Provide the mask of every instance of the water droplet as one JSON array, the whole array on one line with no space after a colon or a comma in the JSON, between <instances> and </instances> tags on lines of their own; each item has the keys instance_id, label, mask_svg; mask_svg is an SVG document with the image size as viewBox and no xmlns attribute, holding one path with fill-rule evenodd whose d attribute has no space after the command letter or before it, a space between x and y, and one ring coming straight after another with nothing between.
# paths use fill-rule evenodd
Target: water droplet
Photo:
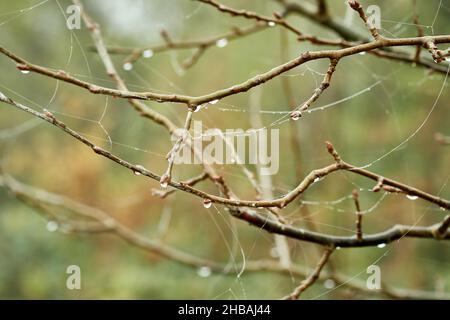
<instances>
[{"instance_id":1,"label":"water droplet","mask_svg":"<svg viewBox=\"0 0 450 320\"><path fill-rule=\"evenodd\" d=\"M164 176L161 176L160 182L160 186L163 188L167 188L168 185L170 181L170 177L166 174L162 175Z\"/></svg>"},{"instance_id":2,"label":"water droplet","mask_svg":"<svg viewBox=\"0 0 450 320\"><path fill-rule=\"evenodd\" d=\"M48 221L47 226L46 224L46 229L50 232L54 232L58 230L58 226L59 227L57 222L53 221Z\"/></svg>"},{"instance_id":3,"label":"water droplet","mask_svg":"<svg viewBox=\"0 0 450 320\"><path fill-rule=\"evenodd\" d=\"M365 55L367 53L363 51L358 54L360 55Z\"/></svg>"},{"instance_id":4,"label":"water droplet","mask_svg":"<svg viewBox=\"0 0 450 320\"><path fill-rule=\"evenodd\" d=\"M445 61L450 62L450 57L446 57L445 60Z\"/></svg>"},{"instance_id":5,"label":"water droplet","mask_svg":"<svg viewBox=\"0 0 450 320\"><path fill-rule=\"evenodd\" d=\"M216 99L209 102L209 103L213 105L219 102L219 99Z\"/></svg>"},{"instance_id":6,"label":"water droplet","mask_svg":"<svg viewBox=\"0 0 450 320\"><path fill-rule=\"evenodd\" d=\"M150 49L146 49L148 50L144 50L142 53L142 56L145 58L151 58L154 54L154 52Z\"/></svg>"},{"instance_id":7,"label":"water droplet","mask_svg":"<svg viewBox=\"0 0 450 320\"><path fill-rule=\"evenodd\" d=\"M141 172L139 172L146 169L142 166L140 165L138 165L135 167L139 170L133 170L134 174L137 176L141 175Z\"/></svg>"},{"instance_id":8,"label":"water droplet","mask_svg":"<svg viewBox=\"0 0 450 320\"><path fill-rule=\"evenodd\" d=\"M335 281L332 279L328 279L324 281L324 287L327 289L333 289L336 285Z\"/></svg>"},{"instance_id":9,"label":"water droplet","mask_svg":"<svg viewBox=\"0 0 450 320\"><path fill-rule=\"evenodd\" d=\"M443 211L446 211L446 208L442 207L439 208Z\"/></svg>"},{"instance_id":10,"label":"water droplet","mask_svg":"<svg viewBox=\"0 0 450 320\"><path fill-rule=\"evenodd\" d=\"M192 109L193 112L198 112L202 107L202 105L196 105L198 106L193 106Z\"/></svg>"},{"instance_id":11,"label":"water droplet","mask_svg":"<svg viewBox=\"0 0 450 320\"><path fill-rule=\"evenodd\" d=\"M123 64L123 68L125 71L129 71L133 69L133 64L129 62Z\"/></svg>"},{"instance_id":12,"label":"water droplet","mask_svg":"<svg viewBox=\"0 0 450 320\"><path fill-rule=\"evenodd\" d=\"M413 195L409 194L406 196L409 200L413 200L413 201L418 199L418 196Z\"/></svg>"},{"instance_id":13,"label":"water droplet","mask_svg":"<svg viewBox=\"0 0 450 320\"><path fill-rule=\"evenodd\" d=\"M378 244L377 247L380 248L384 248L386 245L386 243L380 243L382 244Z\"/></svg>"},{"instance_id":14,"label":"water droplet","mask_svg":"<svg viewBox=\"0 0 450 320\"><path fill-rule=\"evenodd\" d=\"M200 277L204 278L208 278L207 277L211 276L212 270L211 272L211 268L206 266L204 266L200 267L197 271L197 273Z\"/></svg>"},{"instance_id":15,"label":"water droplet","mask_svg":"<svg viewBox=\"0 0 450 320\"><path fill-rule=\"evenodd\" d=\"M209 199L204 199L203 202L203 206L208 209L209 208L212 206L212 201Z\"/></svg>"},{"instance_id":16,"label":"water droplet","mask_svg":"<svg viewBox=\"0 0 450 320\"><path fill-rule=\"evenodd\" d=\"M296 121L300 119L301 115L301 112L299 111L295 111L293 112L292 112L290 116L292 120Z\"/></svg>"},{"instance_id":17,"label":"water droplet","mask_svg":"<svg viewBox=\"0 0 450 320\"><path fill-rule=\"evenodd\" d=\"M337 245L336 250L341 250L341 247L338 246Z\"/></svg>"},{"instance_id":18,"label":"water droplet","mask_svg":"<svg viewBox=\"0 0 450 320\"><path fill-rule=\"evenodd\" d=\"M229 41L225 38L221 39L216 41L216 46L220 48L222 48L226 46L227 46L228 42Z\"/></svg>"},{"instance_id":19,"label":"water droplet","mask_svg":"<svg viewBox=\"0 0 450 320\"><path fill-rule=\"evenodd\" d=\"M21 70L19 71L23 74L28 74L31 72L28 70Z\"/></svg>"},{"instance_id":20,"label":"water droplet","mask_svg":"<svg viewBox=\"0 0 450 320\"><path fill-rule=\"evenodd\" d=\"M273 27L277 24L273 21L270 21L266 24L270 27Z\"/></svg>"},{"instance_id":21,"label":"water droplet","mask_svg":"<svg viewBox=\"0 0 450 320\"><path fill-rule=\"evenodd\" d=\"M276 247L273 247L270 251L270 256L274 258L278 258L279 256L279 255L278 251Z\"/></svg>"},{"instance_id":22,"label":"water droplet","mask_svg":"<svg viewBox=\"0 0 450 320\"><path fill-rule=\"evenodd\" d=\"M7 98L1 91L0 93L0 100L6 101L7 99Z\"/></svg>"},{"instance_id":23,"label":"water droplet","mask_svg":"<svg viewBox=\"0 0 450 320\"><path fill-rule=\"evenodd\" d=\"M313 181L315 183L319 182L320 181L320 177L316 177Z\"/></svg>"}]
</instances>

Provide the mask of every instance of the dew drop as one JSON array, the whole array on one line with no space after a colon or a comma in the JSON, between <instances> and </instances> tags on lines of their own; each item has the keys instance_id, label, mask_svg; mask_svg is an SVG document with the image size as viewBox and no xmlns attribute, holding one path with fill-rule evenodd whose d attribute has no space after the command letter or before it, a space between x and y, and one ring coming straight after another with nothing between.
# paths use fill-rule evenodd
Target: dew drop
<instances>
[{"instance_id":1,"label":"dew drop","mask_svg":"<svg viewBox=\"0 0 450 320\"><path fill-rule=\"evenodd\" d=\"M7 100L7 98L1 91L0 93L0 100L5 101Z\"/></svg>"},{"instance_id":2,"label":"dew drop","mask_svg":"<svg viewBox=\"0 0 450 320\"><path fill-rule=\"evenodd\" d=\"M410 200L414 200L413 201L418 199L418 196L413 195L409 194L405 196Z\"/></svg>"},{"instance_id":3,"label":"dew drop","mask_svg":"<svg viewBox=\"0 0 450 320\"><path fill-rule=\"evenodd\" d=\"M212 270L211 272L211 268L206 266L204 266L200 267L197 271L197 273L200 277L204 278L208 278L207 277L211 276Z\"/></svg>"},{"instance_id":4,"label":"dew drop","mask_svg":"<svg viewBox=\"0 0 450 320\"><path fill-rule=\"evenodd\" d=\"M446 208L442 207L440 207L441 211L446 211Z\"/></svg>"},{"instance_id":5,"label":"dew drop","mask_svg":"<svg viewBox=\"0 0 450 320\"><path fill-rule=\"evenodd\" d=\"M358 54L360 55L365 55L367 53L363 51Z\"/></svg>"},{"instance_id":6,"label":"dew drop","mask_svg":"<svg viewBox=\"0 0 450 320\"><path fill-rule=\"evenodd\" d=\"M54 232L58 230L58 226L59 227L57 222L53 221L48 221L47 226L46 224L46 229L50 232Z\"/></svg>"},{"instance_id":7,"label":"dew drop","mask_svg":"<svg viewBox=\"0 0 450 320\"><path fill-rule=\"evenodd\" d=\"M220 48L222 48L226 46L227 46L228 42L229 41L225 38L221 39L216 41L216 46Z\"/></svg>"},{"instance_id":8,"label":"dew drop","mask_svg":"<svg viewBox=\"0 0 450 320\"><path fill-rule=\"evenodd\" d=\"M151 58L154 54L154 52L150 49L146 49L148 50L144 50L142 53L142 56L145 58Z\"/></svg>"},{"instance_id":9,"label":"dew drop","mask_svg":"<svg viewBox=\"0 0 450 320\"><path fill-rule=\"evenodd\" d=\"M209 103L213 105L218 103L219 101L219 99L216 99L209 102Z\"/></svg>"},{"instance_id":10,"label":"dew drop","mask_svg":"<svg viewBox=\"0 0 450 320\"><path fill-rule=\"evenodd\" d=\"M313 181L315 183L319 182L320 181L320 177L316 177Z\"/></svg>"},{"instance_id":11,"label":"dew drop","mask_svg":"<svg viewBox=\"0 0 450 320\"><path fill-rule=\"evenodd\" d=\"M129 62L123 64L123 68L125 71L129 71L133 69L133 64Z\"/></svg>"},{"instance_id":12,"label":"dew drop","mask_svg":"<svg viewBox=\"0 0 450 320\"><path fill-rule=\"evenodd\" d=\"M293 112L292 112L290 116L292 120L296 121L300 119L301 115L301 112L299 111L295 111Z\"/></svg>"},{"instance_id":13,"label":"dew drop","mask_svg":"<svg viewBox=\"0 0 450 320\"><path fill-rule=\"evenodd\" d=\"M212 206L212 201L209 199L204 199L203 202L203 206L208 209L209 208Z\"/></svg>"},{"instance_id":14,"label":"dew drop","mask_svg":"<svg viewBox=\"0 0 450 320\"><path fill-rule=\"evenodd\" d=\"M198 106L193 106L192 109L193 112L198 112L202 107L202 105L196 105Z\"/></svg>"},{"instance_id":15,"label":"dew drop","mask_svg":"<svg viewBox=\"0 0 450 320\"><path fill-rule=\"evenodd\" d=\"M335 281L332 279L328 279L324 281L324 287L327 289L333 289L336 285Z\"/></svg>"},{"instance_id":16,"label":"dew drop","mask_svg":"<svg viewBox=\"0 0 450 320\"><path fill-rule=\"evenodd\" d=\"M386 243L380 243L382 244L378 244L377 247L380 248L384 248L386 245Z\"/></svg>"},{"instance_id":17,"label":"dew drop","mask_svg":"<svg viewBox=\"0 0 450 320\"><path fill-rule=\"evenodd\" d=\"M266 24L270 27L273 27L277 24L273 21L270 21Z\"/></svg>"}]
</instances>

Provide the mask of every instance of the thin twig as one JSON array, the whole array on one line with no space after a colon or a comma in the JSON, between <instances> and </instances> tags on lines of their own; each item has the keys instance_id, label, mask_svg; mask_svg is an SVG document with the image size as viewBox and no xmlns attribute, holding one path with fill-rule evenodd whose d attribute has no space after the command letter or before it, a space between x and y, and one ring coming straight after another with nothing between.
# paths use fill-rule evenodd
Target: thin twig
<instances>
[{"instance_id":1,"label":"thin twig","mask_svg":"<svg viewBox=\"0 0 450 320\"><path fill-rule=\"evenodd\" d=\"M358 189L354 189L352 193L352 196L355 204L357 220L356 221L356 237L358 241L361 241L363 239L362 226L362 214L359 199L359 194L357 190Z\"/></svg>"},{"instance_id":2,"label":"thin twig","mask_svg":"<svg viewBox=\"0 0 450 320\"><path fill-rule=\"evenodd\" d=\"M326 248L319 262L311 274L303 281L301 283L292 293L283 298L283 300L297 300L303 292L315 283L318 279L323 268L326 264L328 260L334 249L332 248Z\"/></svg>"}]
</instances>

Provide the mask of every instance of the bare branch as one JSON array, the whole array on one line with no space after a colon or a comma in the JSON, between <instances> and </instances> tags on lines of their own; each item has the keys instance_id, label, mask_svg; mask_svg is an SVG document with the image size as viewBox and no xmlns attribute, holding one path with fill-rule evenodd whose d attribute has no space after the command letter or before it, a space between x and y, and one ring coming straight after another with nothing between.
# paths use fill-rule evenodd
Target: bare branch
<instances>
[{"instance_id":1,"label":"bare branch","mask_svg":"<svg viewBox=\"0 0 450 320\"><path fill-rule=\"evenodd\" d=\"M292 293L287 296L282 299L284 300L297 300L303 292L315 283L318 279L323 268L326 264L328 260L334 249L332 248L326 248L319 262L311 274L303 281L301 283Z\"/></svg>"},{"instance_id":2,"label":"bare branch","mask_svg":"<svg viewBox=\"0 0 450 320\"><path fill-rule=\"evenodd\" d=\"M359 194L357 189L354 189L352 193L352 196L355 204L357 220L356 221L356 237L358 241L361 241L363 239L362 226L362 214L359 199Z\"/></svg>"}]
</instances>

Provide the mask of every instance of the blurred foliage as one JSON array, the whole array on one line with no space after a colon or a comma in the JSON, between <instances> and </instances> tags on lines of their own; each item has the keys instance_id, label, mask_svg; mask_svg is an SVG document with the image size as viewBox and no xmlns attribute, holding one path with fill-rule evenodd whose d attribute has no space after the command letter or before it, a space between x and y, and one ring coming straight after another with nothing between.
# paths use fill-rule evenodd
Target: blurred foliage
<instances>
[{"instance_id":1,"label":"blurred foliage","mask_svg":"<svg viewBox=\"0 0 450 320\"><path fill-rule=\"evenodd\" d=\"M330 88L314 106L322 106L349 96L381 80L381 84L353 99L303 118L297 123L303 162L296 164L288 143L282 144L280 173L273 177L277 196L296 186L295 165L305 173L331 162L322 142L331 140L345 160L356 165L364 165L380 157L411 135L422 123L435 103L432 114L414 138L397 151L372 166L372 170L449 199L448 174L450 150L433 141L434 132L449 134L448 84L437 98L445 77L410 65L380 59L367 54L347 58L340 63ZM216 274L202 279L195 270L132 247L111 235L71 235L47 232L45 219L0 189L0 298L84 298L195 299L278 298L291 291L300 279L266 273L245 274L240 278ZM175 247L200 256L224 262L231 260L227 246L233 246L232 226L236 226L238 239L247 260L270 258L273 236L239 221L231 221L223 210L205 209L198 198L179 193L164 201L151 196L150 192L158 183L139 177L107 160L96 156L84 146L47 124L38 121L21 135L0 140L0 153L3 169L22 182L62 194L109 212L125 224L150 237L155 234L162 211L168 208L173 212L166 241ZM138 62L130 73L121 69L123 55L112 58L133 90L152 90L200 95L235 84L281 63L279 27L270 29L231 42L224 48L210 48L196 65L182 76L177 74L175 66L189 56L190 51L167 52ZM0 37L3 46L34 63L68 71L86 80L112 87L96 54L88 50L92 40L85 28L71 32L66 28L63 13L71 2L50 0L29 11L17 11L37 4L38 0L0 1ZM84 0L86 7L102 27L106 44L135 47L161 43L159 32L163 28L176 40L202 39L227 32L233 26L248 26L250 22L218 13L213 9L188 0L133 0L95 1ZM332 259L337 270L364 281L367 266L386 254L377 264L382 267L383 282L412 289L448 291L450 287L448 242L407 240L381 248L339 250ZM92 95L82 89L34 74L22 75L3 55L0 59L0 90L37 109L48 108L69 125L106 148L109 142L97 122L106 106L106 97ZM130 162L140 163L160 174L166 167L164 156L171 146L168 134L160 127L138 116L125 100L110 99L102 123L113 141L113 151ZM404 196L388 195L374 211L364 217L364 232L377 232L398 223L425 225L437 222L444 216L439 209L421 201L409 201ZM249 129L249 114L222 111L218 108L248 109L251 92L230 97L194 116L209 127ZM364 5L375 3L381 7L385 35L416 36L417 30L411 25L412 1L362 1ZM337 173L311 188L303 197L308 200L327 201L349 195L354 187L372 188L373 182L353 175ZM322 232L347 235L353 231L354 214L340 213L335 208L353 211L353 202L346 201L334 206L310 206L310 212ZM288 73L298 104L307 99L326 70L325 61L309 63ZM420 22L427 26L427 34L449 34L450 1L419 1ZM261 110L288 111L280 77L261 87ZM255 195L239 168L229 165L218 168L241 198L250 199ZM0 105L0 134L34 119L6 105ZM293 258L299 264L313 267L318 258L316 248L310 244L291 241ZM270 15L279 8L274 1L229 0L222 3ZM182 105L145 103L181 125L186 111ZM82 271L82 290L66 290L67 265L78 264ZM330 37L335 35L300 17L291 16L292 23L308 33ZM290 59L307 50L322 49L306 43L299 43L289 34ZM176 180L190 177L199 172L198 166L184 166L174 170ZM381 195L361 192L362 208L371 208ZM346 14L343 1L329 1L331 14L342 17ZM295 219L295 225L304 226L297 204L286 209ZM319 283L304 295L311 298L328 291ZM326 299L347 297L344 291L336 290L320 297ZM282 141L289 141L289 124L279 126ZM280 115L262 114L264 125L270 125ZM208 183L201 183L203 189L216 192ZM242 260L239 250L232 254L237 261ZM355 18L355 28L361 28L361 22Z\"/></svg>"}]
</instances>

